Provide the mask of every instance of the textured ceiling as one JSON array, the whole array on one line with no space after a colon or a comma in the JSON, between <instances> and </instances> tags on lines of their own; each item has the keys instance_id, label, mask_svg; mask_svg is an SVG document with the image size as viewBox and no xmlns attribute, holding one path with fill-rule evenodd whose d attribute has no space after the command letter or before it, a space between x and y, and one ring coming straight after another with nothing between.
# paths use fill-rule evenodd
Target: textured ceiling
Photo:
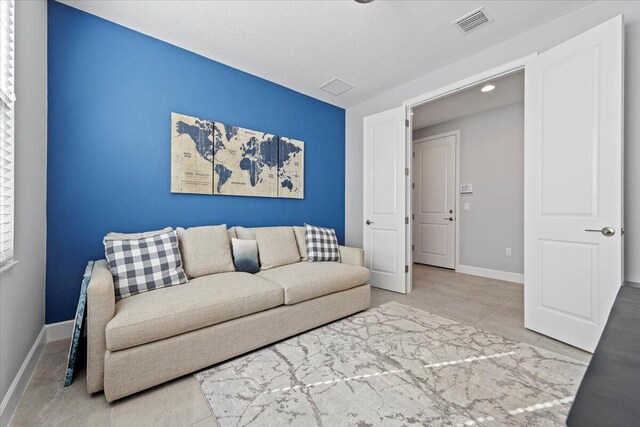
<instances>
[{"instance_id":1,"label":"textured ceiling","mask_svg":"<svg viewBox=\"0 0 640 427\"><path fill-rule=\"evenodd\" d=\"M489 82L495 85L495 90L484 93L480 90L485 83L464 90L428 103L414 109L412 120L414 129L419 129L474 114L524 101L524 72L521 71Z\"/></svg>"},{"instance_id":2,"label":"textured ceiling","mask_svg":"<svg viewBox=\"0 0 640 427\"><path fill-rule=\"evenodd\" d=\"M572 11L589 3L582 1L376 1L365 5L351 0L331 1L316 0L306 1L176 1L106 0L96 1L60 0L66 4L215 60L341 107L349 107L387 90L470 55ZM451 21L483 5L496 22L465 36L452 25ZM356 86L340 96L328 94L318 88L336 77Z\"/></svg>"}]
</instances>

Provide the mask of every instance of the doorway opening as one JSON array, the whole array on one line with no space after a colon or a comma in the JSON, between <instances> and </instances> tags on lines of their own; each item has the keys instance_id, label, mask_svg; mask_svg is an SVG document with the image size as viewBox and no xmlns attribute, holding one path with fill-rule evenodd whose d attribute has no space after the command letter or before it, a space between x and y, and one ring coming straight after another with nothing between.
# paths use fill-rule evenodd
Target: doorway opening
<instances>
[{"instance_id":1,"label":"doorway opening","mask_svg":"<svg viewBox=\"0 0 640 427\"><path fill-rule=\"evenodd\" d=\"M525 284L520 301L524 300L524 327L584 349L594 350L623 277L623 179L624 115L623 18L617 16L540 54L533 54L405 101L401 106L363 117L363 245L365 249L365 265L370 268L372 286L401 293L410 293L412 285L412 194L413 163L412 112L424 104L509 75L524 69L526 76L524 170L524 244ZM494 234L501 233L505 224L492 228L481 222L475 230L488 228ZM485 273L490 269L468 266L473 274ZM490 169L494 159L490 158L481 165ZM495 182L481 189L494 188L504 182ZM505 219L499 209L494 216ZM464 143L465 137L461 130L460 139Z\"/></svg>"},{"instance_id":2,"label":"doorway opening","mask_svg":"<svg viewBox=\"0 0 640 427\"><path fill-rule=\"evenodd\" d=\"M476 84L419 105L412 108L411 155L412 159L411 208L413 263L451 269L459 272L501 280L523 283L524 253L524 71L520 69Z\"/></svg>"}]
</instances>

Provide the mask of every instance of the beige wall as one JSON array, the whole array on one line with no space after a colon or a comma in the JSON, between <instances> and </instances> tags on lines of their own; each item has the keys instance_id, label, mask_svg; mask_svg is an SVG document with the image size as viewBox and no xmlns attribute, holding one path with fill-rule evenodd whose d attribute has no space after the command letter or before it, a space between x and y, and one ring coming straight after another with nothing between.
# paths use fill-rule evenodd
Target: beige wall
<instances>
[{"instance_id":1,"label":"beige wall","mask_svg":"<svg viewBox=\"0 0 640 427\"><path fill-rule=\"evenodd\" d=\"M3 399L37 337L44 325L46 218L47 96L47 2L43 0L16 1L16 57L16 101L15 158L16 164L15 187L15 259L19 262L0 276L0 395ZM2 425L6 422L6 414L2 413Z\"/></svg>"},{"instance_id":2,"label":"beige wall","mask_svg":"<svg viewBox=\"0 0 640 427\"><path fill-rule=\"evenodd\" d=\"M459 264L522 274L524 262L524 199L523 195L524 177L524 106L521 102L413 131L414 140L456 130L460 131L459 153L460 163L460 184L474 184L474 193L460 195L460 210L457 215L460 230L459 243ZM505 256L506 247L512 248L512 257ZM470 203L470 211L463 211L464 203Z\"/></svg>"},{"instance_id":3,"label":"beige wall","mask_svg":"<svg viewBox=\"0 0 640 427\"><path fill-rule=\"evenodd\" d=\"M346 243L353 246L362 246L363 213L362 122L363 117L403 105L403 101L421 95L535 52L543 52L619 14L623 14L625 18L625 144L625 278L640 283L640 227L640 166L640 119L640 66L640 1L597 1L576 11L480 52L472 56L397 87L346 110L346 156L345 213Z\"/></svg>"}]
</instances>

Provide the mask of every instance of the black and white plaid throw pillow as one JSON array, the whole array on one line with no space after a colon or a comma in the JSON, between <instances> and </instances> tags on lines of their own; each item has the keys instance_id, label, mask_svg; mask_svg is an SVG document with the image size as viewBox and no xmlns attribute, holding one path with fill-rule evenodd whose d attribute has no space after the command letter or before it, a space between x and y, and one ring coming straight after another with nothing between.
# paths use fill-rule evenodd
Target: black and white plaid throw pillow
<instances>
[{"instance_id":1,"label":"black and white plaid throw pillow","mask_svg":"<svg viewBox=\"0 0 640 427\"><path fill-rule=\"evenodd\" d=\"M177 237L175 230L165 233L150 237L138 239L104 239L105 252L109 267L114 279L116 300L151 290L187 283L187 278L182 266Z\"/></svg>"},{"instance_id":2,"label":"black and white plaid throw pillow","mask_svg":"<svg viewBox=\"0 0 640 427\"><path fill-rule=\"evenodd\" d=\"M305 224L305 240L308 257L308 261L312 262L321 261L341 261L339 247L336 235L334 229L318 227Z\"/></svg>"}]
</instances>

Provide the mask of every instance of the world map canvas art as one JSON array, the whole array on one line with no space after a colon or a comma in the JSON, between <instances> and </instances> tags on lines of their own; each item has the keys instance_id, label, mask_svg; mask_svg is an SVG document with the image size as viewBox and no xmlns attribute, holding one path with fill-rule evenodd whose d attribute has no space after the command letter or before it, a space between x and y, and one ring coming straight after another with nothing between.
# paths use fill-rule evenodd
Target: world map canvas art
<instances>
[{"instance_id":1,"label":"world map canvas art","mask_svg":"<svg viewBox=\"0 0 640 427\"><path fill-rule=\"evenodd\" d=\"M213 122L189 116L172 113L171 120L172 131L171 146L171 192L180 193L213 194Z\"/></svg>"},{"instance_id":2,"label":"world map canvas art","mask_svg":"<svg viewBox=\"0 0 640 427\"><path fill-rule=\"evenodd\" d=\"M172 160L171 192L185 193L290 198L304 199L304 142L290 138L197 118L172 112L171 156Z\"/></svg>"},{"instance_id":3,"label":"world map canvas art","mask_svg":"<svg viewBox=\"0 0 640 427\"><path fill-rule=\"evenodd\" d=\"M278 177L278 196L290 198L303 198L304 180L304 142L293 139L284 137L279 137Z\"/></svg>"},{"instance_id":4,"label":"world map canvas art","mask_svg":"<svg viewBox=\"0 0 640 427\"><path fill-rule=\"evenodd\" d=\"M278 197L278 137L273 135L219 123L215 123L214 188L214 194L222 194L273 197Z\"/></svg>"}]
</instances>

